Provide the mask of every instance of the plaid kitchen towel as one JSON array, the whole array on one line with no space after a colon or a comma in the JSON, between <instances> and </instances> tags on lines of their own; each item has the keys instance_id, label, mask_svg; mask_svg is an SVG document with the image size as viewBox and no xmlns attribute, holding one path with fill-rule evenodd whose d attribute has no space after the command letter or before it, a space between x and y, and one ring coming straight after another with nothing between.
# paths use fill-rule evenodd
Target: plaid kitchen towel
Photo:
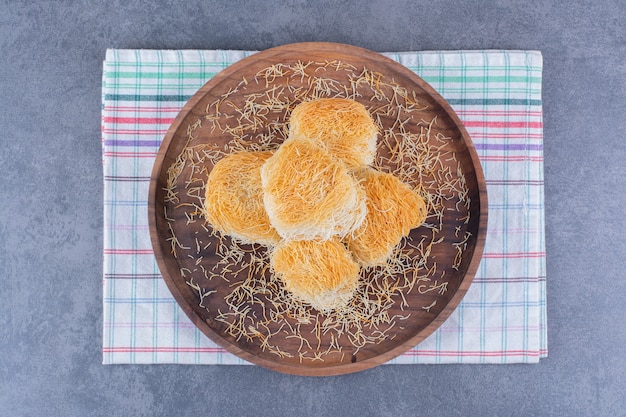
<instances>
[{"instance_id":1,"label":"plaid kitchen towel","mask_svg":"<svg viewBox=\"0 0 626 417\"><path fill-rule=\"evenodd\" d=\"M464 123L475 144L485 174L489 198L489 222L484 255L472 285L458 308L440 328L418 346L389 362L397 364L434 363L534 363L547 356L546 297L543 181L542 56L535 51L485 51L408 52L384 54L412 70L432 85L450 103ZM186 101L209 79L225 67L255 52L249 51L198 50L171 51L156 50L107 50L104 64L102 129L104 185L103 344L103 364L137 363L224 364L248 363L216 346L196 328L177 305L161 276L152 252L148 228L147 205L149 181L154 160L160 144L170 124Z\"/></svg>"}]
</instances>

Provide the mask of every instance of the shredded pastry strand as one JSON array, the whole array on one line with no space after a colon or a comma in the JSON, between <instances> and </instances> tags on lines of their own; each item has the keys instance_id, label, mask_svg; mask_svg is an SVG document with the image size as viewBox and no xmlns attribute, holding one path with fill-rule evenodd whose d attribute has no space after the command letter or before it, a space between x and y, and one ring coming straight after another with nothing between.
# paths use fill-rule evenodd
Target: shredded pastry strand
<instances>
[{"instance_id":1,"label":"shredded pastry strand","mask_svg":"<svg viewBox=\"0 0 626 417\"><path fill-rule=\"evenodd\" d=\"M261 166L261 176L263 191L263 201L271 223L282 237L286 239L306 240L317 239L326 240L336 236L344 236L351 233L361 225L366 213L365 194L355 178L350 175L345 165L333 157L324 149L309 141L298 138L290 138Z\"/></svg>"}]
</instances>

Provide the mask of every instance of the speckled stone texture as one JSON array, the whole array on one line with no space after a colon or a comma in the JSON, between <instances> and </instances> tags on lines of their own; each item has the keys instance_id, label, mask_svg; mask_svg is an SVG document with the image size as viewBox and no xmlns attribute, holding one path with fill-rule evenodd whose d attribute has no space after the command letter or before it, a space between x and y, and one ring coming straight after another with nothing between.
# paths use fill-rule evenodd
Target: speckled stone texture
<instances>
[{"instance_id":1,"label":"speckled stone texture","mask_svg":"<svg viewBox=\"0 0 626 417\"><path fill-rule=\"evenodd\" d=\"M626 416L626 265L625 258L626 156L626 7L623 0L556 2L528 1L312 1L97 1L53 2L0 1L0 171L4 184L0 189L0 416L174 416L195 415L228 416L256 415L369 416ZM100 127L102 61L106 48L261 49L297 41L332 41L352 44L378 51L458 49L540 49L544 57L545 176L549 341L550 357L537 365L477 366L386 366L342 377L308 378L283 375L252 366L101 366L102 181Z\"/></svg>"}]
</instances>

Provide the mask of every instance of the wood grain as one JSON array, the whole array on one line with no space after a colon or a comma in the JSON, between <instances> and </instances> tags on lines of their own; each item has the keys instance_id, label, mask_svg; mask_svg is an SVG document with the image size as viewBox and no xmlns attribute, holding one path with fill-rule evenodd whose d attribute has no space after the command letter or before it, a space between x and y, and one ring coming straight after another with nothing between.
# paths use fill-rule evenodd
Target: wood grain
<instances>
[{"instance_id":1,"label":"wood grain","mask_svg":"<svg viewBox=\"0 0 626 417\"><path fill-rule=\"evenodd\" d=\"M276 371L294 374L317 376L342 374L364 370L388 361L417 345L439 327L455 309L469 288L481 258L485 238L487 219L487 194L481 166L469 135L448 103L433 89L411 71L392 60L371 51L347 45L328 43L301 43L282 46L257 53L232 65L212 78L185 105L167 132L157 156L151 178L148 207L151 239L156 259L164 279L177 302L197 327L209 338L230 352L250 362ZM401 307L399 298L390 311L410 317L391 330L393 336L382 342L365 346L358 350L344 340L341 352L326 355L323 361L299 359L297 355L290 357L281 357L267 350L256 340L237 339L226 334L224 325L216 319L216 312L230 308L223 300L239 277L228 271L221 272L230 282L217 279L209 281L197 271L200 264L205 271L220 265L215 253L216 238L208 236L202 221L189 222L185 212L166 202L168 170L189 144L189 128L193 125L193 144L214 144L222 149L234 139L224 128L232 119L222 118L218 129L207 121L207 109L214 109L216 100L222 100L221 112L231 103L233 109L245 107L245 97L233 90L244 81L247 94L264 94L272 88L290 86L291 90L280 90L291 96L301 80L292 72L283 76L258 77L264 70L283 64L294 68L299 64L312 63L305 71L336 81L334 89L351 87L350 74L359 74L365 69L380 76L380 80L405 88L421 106L420 117L426 121L435 120L431 137L438 134L446 137L456 159L446 161L451 171L461 167L469 193L468 222L460 221L461 215L446 217L440 232L442 238L458 241L459 230L471 234L465 243L461 263L454 268L456 249L450 245L434 245L430 258L436 262L439 276L446 276L447 290L443 293L413 291L407 294L408 306ZM264 124L252 129L247 137L250 145L259 142L262 135L270 133L282 140L279 134L267 126L288 122L288 111L278 111L263 120ZM182 252L175 257L172 251L170 226L187 248L201 235L202 245L213 242L207 249L197 247L195 259L186 258ZM282 350L296 352L300 342L279 333L272 339ZM376 98L371 88L357 86L358 100L370 108L375 108ZM204 290L217 292L208 299L209 306L200 305L199 293L188 284L191 277ZM430 232L419 227L411 232L411 238L417 242ZM393 120L383 116L379 119L383 129L398 129ZM332 71L332 62L352 65L351 71ZM459 208L452 200L446 210L452 213ZM383 162L389 150L381 149L378 155ZM182 192L178 206L186 200ZM264 248L254 248L261 256ZM331 343L322 337L322 344Z\"/></svg>"}]
</instances>

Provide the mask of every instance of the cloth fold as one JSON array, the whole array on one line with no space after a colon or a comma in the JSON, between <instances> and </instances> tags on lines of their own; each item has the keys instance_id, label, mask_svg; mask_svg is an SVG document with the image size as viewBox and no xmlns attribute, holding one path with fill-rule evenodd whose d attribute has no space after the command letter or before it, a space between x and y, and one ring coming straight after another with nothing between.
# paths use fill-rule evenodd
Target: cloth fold
<instances>
[{"instance_id":1,"label":"cloth fold","mask_svg":"<svg viewBox=\"0 0 626 417\"><path fill-rule=\"evenodd\" d=\"M542 57L539 51L477 51L405 52L384 54L413 71L434 87L454 108L473 140L484 170L489 198L489 222L483 258L471 287L457 309L439 329L419 345L387 363L394 364L442 363L534 363L547 356L547 337L543 173ZM186 101L209 79L223 69L255 51L198 50L107 50L103 74L102 136L104 191L103 334L103 364L143 363L218 364L243 364L247 363L214 344L196 328L177 305L161 276L152 252L148 228L147 201L151 170L163 136Z\"/></svg>"}]
</instances>

